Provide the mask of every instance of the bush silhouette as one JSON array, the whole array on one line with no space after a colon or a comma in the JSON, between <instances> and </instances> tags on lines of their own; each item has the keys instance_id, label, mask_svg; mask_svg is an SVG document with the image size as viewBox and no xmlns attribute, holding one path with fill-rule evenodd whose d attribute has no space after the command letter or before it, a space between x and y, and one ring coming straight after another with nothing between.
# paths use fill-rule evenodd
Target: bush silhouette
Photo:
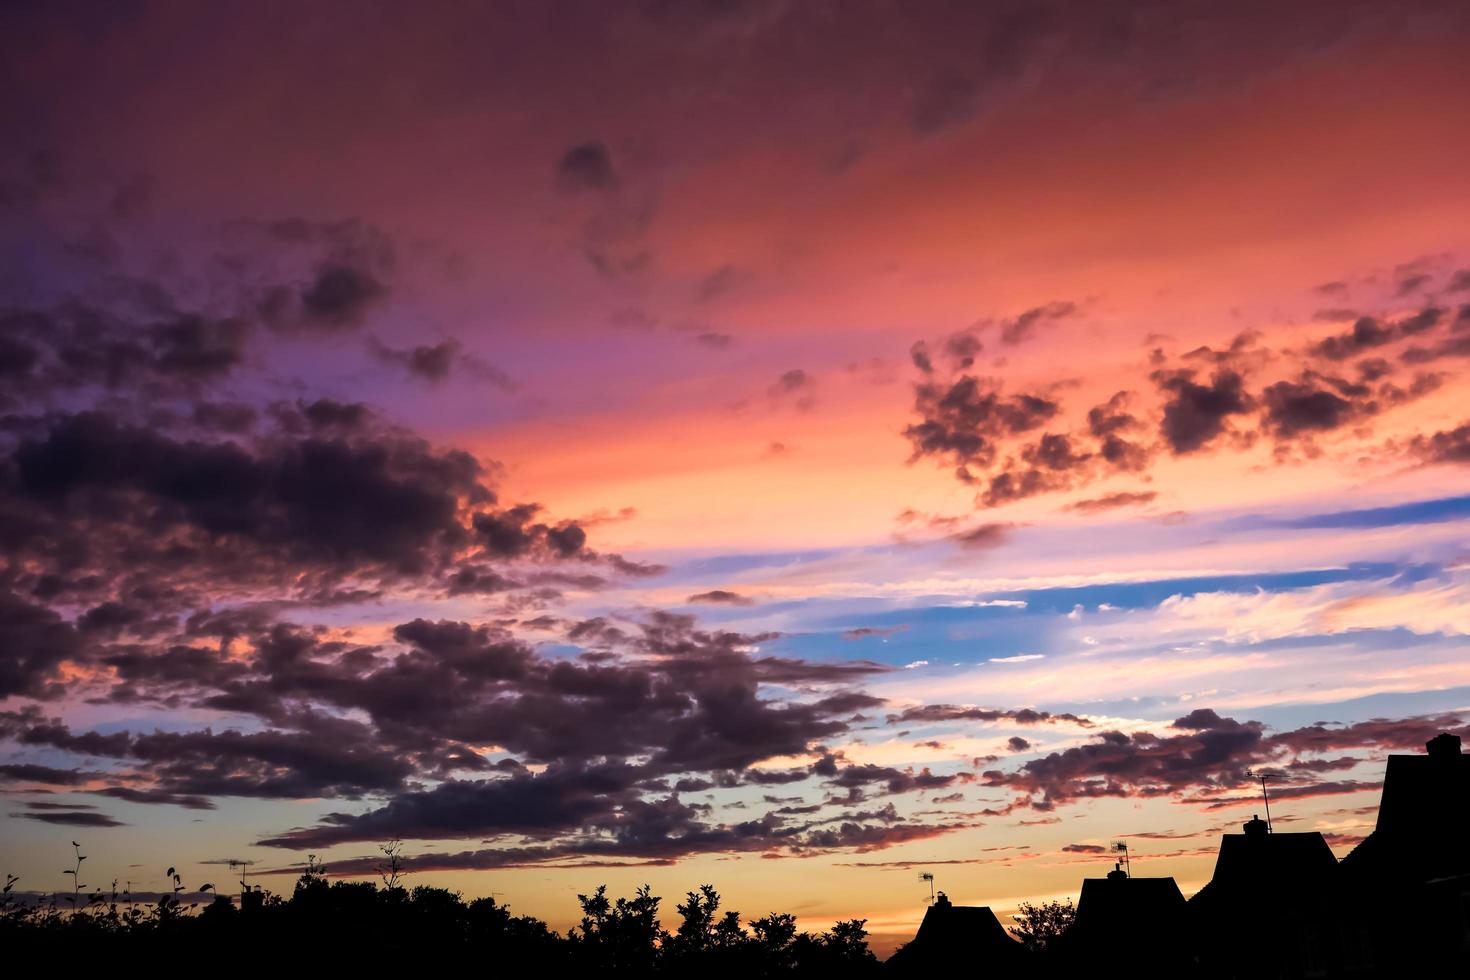
<instances>
[{"instance_id":1,"label":"bush silhouette","mask_svg":"<svg viewBox=\"0 0 1470 980\"><path fill-rule=\"evenodd\" d=\"M13 955L134 963L149 956L217 958L224 949L261 958L261 965L319 960L375 967L441 963L466 957L501 970L582 970L614 975L666 975L819 976L876 972L879 963L868 948L864 920L844 921L817 935L799 932L794 915L775 913L750 921L748 930L737 911L721 909L720 895L710 884L701 886L675 907L680 921L671 933L659 923L660 900L646 884L629 897L609 898L605 885L579 897L580 923L561 935L535 917L515 915L491 896L466 902L456 890L427 886L404 887L401 867L388 867L380 882L331 880L317 857L310 855L288 898L243 883L239 898L213 893L213 886L190 889L170 867L171 892L137 901L129 891L85 894L72 883L71 893L34 896L17 894L12 875L0 900L0 944Z\"/></svg>"}]
</instances>

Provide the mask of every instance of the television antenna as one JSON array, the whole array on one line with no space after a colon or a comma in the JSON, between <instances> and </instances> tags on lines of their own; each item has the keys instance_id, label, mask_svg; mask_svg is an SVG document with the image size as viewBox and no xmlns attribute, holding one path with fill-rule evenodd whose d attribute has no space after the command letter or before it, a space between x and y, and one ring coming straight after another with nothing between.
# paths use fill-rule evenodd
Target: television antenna
<instances>
[{"instance_id":1,"label":"television antenna","mask_svg":"<svg viewBox=\"0 0 1470 980\"><path fill-rule=\"evenodd\" d=\"M933 906L935 899L934 888L935 876L929 872L921 872L918 876L920 880L925 882L929 885L930 893L929 904Z\"/></svg>"},{"instance_id":2,"label":"television antenna","mask_svg":"<svg viewBox=\"0 0 1470 980\"><path fill-rule=\"evenodd\" d=\"M250 887L248 883L248 868L257 862L253 860L230 858L225 861L230 869L238 872L241 876L239 882L242 887L242 895L250 891Z\"/></svg>"},{"instance_id":3,"label":"television antenna","mask_svg":"<svg viewBox=\"0 0 1470 980\"><path fill-rule=\"evenodd\" d=\"M1121 853L1125 872L1130 879L1131 877L1131 865L1130 860L1129 847L1126 841L1118 840L1112 842L1111 847L1114 852Z\"/></svg>"},{"instance_id":4,"label":"television antenna","mask_svg":"<svg viewBox=\"0 0 1470 980\"><path fill-rule=\"evenodd\" d=\"M1264 770L1258 770L1246 769L1245 776L1260 782L1265 810L1268 833L1274 833L1269 807L1269 798L1267 788L1267 780L1282 778L1281 774Z\"/></svg>"}]
</instances>

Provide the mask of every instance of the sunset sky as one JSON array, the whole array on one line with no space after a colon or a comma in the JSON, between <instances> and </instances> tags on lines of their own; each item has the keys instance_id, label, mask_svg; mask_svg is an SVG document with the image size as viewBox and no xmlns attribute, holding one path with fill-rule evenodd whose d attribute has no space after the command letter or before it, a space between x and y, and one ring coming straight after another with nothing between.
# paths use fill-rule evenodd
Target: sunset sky
<instances>
[{"instance_id":1,"label":"sunset sky","mask_svg":"<svg viewBox=\"0 0 1470 980\"><path fill-rule=\"evenodd\" d=\"M667 905L706 881L747 917L789 910L806 929L864 916L880 950L913 934L932 873L955 902L996 908L1069 894L1111 868L1110 841L1128 840L1136 874L1174 875L1187 895L1209 878L1219 837L1261 809L1248 769L1273 772L1272 817L1347 850L1372 827L1385 758L1470 721L1470 9L1462 3L819 2L735 1L313 3L16 3L0 9L0 865L33 892L63 888L72 839L84 843L91 885L234 882L225 859L248 859L266 887L284 891L309 852L335 873L373 876L379 842L402 838L413 882L447 885L568 927L580 892L650 883Z\"/></svg>"}]
</instances>

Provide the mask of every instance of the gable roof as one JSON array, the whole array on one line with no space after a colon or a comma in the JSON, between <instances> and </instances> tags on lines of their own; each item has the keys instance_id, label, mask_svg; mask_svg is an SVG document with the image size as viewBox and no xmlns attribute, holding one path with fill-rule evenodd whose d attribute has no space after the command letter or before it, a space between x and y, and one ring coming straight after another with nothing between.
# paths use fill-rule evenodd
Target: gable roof
<instances>
[{"instance_id":1,"label":"gable roof","mask_svg":"<svg viewBox=\"0 0 1470 980\"><path fill-rule=\"evenodd\" d=\"M1190 906L1196 909L1218 903L1256 907L1304 895L1321 894L1338 871L1338 861L1320 832L1299 832L1295 833L1229 834L1223 835L1212 879L1190 899Z\"/></svg>"},{"instance_id":2,"label":"gable roof","mask_svg":"<svg viewBox=\"0 0 1470 980\"><path fill-rule=\"evenodd\" d=\"M906 970L930 969L941 966L964 964L967 974L974 975L987 964L1007 969L1027 953L1025 948L1008 934L989 907L952 905L945 901L929 906L914 939L896 951L888 960L891 968Z\"/></svg>"}]
</instances>

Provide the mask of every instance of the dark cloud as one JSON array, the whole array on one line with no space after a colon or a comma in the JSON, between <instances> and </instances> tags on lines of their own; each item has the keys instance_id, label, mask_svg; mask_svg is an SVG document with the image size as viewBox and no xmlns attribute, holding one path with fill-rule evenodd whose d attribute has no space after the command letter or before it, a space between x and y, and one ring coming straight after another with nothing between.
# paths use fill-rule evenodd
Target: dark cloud
<instances>
[{"instance_id":1,"label":"dark cloud","mask_svg":"<svg viewBox=\"0 0 1470 980\"><path fill-rule=\"evenodd\" d=\"M691 604L721 604L739 606L753 606L755 601L747 597L731 591L717 589L691 595L685 601Z\"/></svg>"},{"instance_id":2,"label":"dark cloud","mask_svg":"<svg viewBox=\"0 0 1470 980\"><path fill-rule=\"evenodd\" d=\"M658 569L590 550L585 531L573 522L540 520L536 504L496 508L485 465L463 451L437 448L409 432L389 426L363 406L322 401L271 407L266 424L224 436L189 422L144 428L96 411L10 418L20 437L0 445L0 541L5 547L4 582L48 602L67 591L70 600L95 602L93 621L130 593L163 609L188 604L205 586L238 595L287 583L299 593L278 598L342 596L388 581L442 582L452 592L483 591L490 582L507 589L516 580L487 566L491 562L541 563L567 561L605 565L625 574L654 574ZM138 617L120 625L136 630L144 626Z\"/></svg>"},{"instance_id":3,"label":"dark cloud","mask_svg":"<svg viewBox=\"0 0 1470 980\"><path fill-rule=\"evenodd\" d=\"M1038 331L1047 325L1072 316L1078 312L1077 304L1067 301L1059 301L1027 310L1001 326L1000 335L1002 343L1013 346L1020 344L1034 337Z\"/></svg>"},{"instance_id":4,"label":"dark cloud","mask_svg":"<svg viewBox=\"0 0 1470 980\"><path fill-rule=\"evenodd\" d=\"M777 784L808 778L806 770L750 770L764 759L803 754L812 744L843 734L857 714L884 702L846 685L887 669L864 661L818 663L755 653L775 636L702 631L690 617L659 613L633 628L586 622L573 631L592 652L605 649L610 656L579 662L544 657L494 626L417 619L395 628L390 649L352 646L282 622L193 620L194 635L229 637L217 647L191 646L167 638L151 649L136 643L103 657L117 672L111 697L256 715L270 727L260 731L75 732L30 710L0 715L0 735L24 745L118 760L101 794L132 802L208 808L217 797L342 798L387 794L391 802L372 820L332 818L306 836L318 843L392 826L405 836L442 834L476 820L474 833L568 833L593 821L618 821L645 804L647 787L677 774L712 774L713 780ZM13 769L8 779L76 783L81 776L63 771ZM760 693L763 686L825 690L802 700L775 700ZM493 765L468 745L498 744L516 756ZM432 791L411 784L423 776L445 781ZM526 772L520 759L548 765L539 776Z\"/></svg>"},{"instance_id":5,"label":"dark cloud","mask_svg":"<svg viewBox=\"0 0 1470 980\"><path fill-rule=\"evenodd\" d=\"M64 391L93 387L115 390L137 387L160 393L193 391L230 373L242 363L250 331L246 319L169 311L163 318L116 313L77 304L55 311L28 310L0 312L0 373L10 397L50 398ZM0 395L0 407L5 407L6 397Z\"/></svg>"},{"instance_id":6,"label":"dark cloud","mask_svg":"<svg viewBox=\"0 0 1470 980\"><path fill-rule=\"evenodd\" d=\"M1403 277L1398 282L1395 295L1400 298L1407 296L1420 291L1432 281L1433 277L1426 273L1419 273Z\"/></svg>"},{"instance_id":7,"label":"dark cloud","mask_svg":"<svg viewBox=\"0 0 1470 980\"><path fill-rule=\"evenodd\" d=\"M49 801L27 801L23 804L27 809L42 811L78 811L95 810L94 806L90 804Z\"/></svg>"},{"instance_id":8,"label":"dark cloud","mask_svg":"<svg viewBox=\"0 0 1470 980\"><path fill-rule=\"evenodd\" d=\"M950 535L949 538L968 550L984 550L998 547L1006 543L1014 526L1013 524L992 522L984 524Z\"/></svg>"},{"instance_id":9,"label":"dark cloud","mask_svg":"<svg viewBox=\"0 0 1470 980\"><path fill-rule=\"evenodd\" d=\"M707 302L722 297L737 288L748 279L748 274L734 265L726 264L712 271L701 281L696 294L696 302Z\"/></svg>"},{"instance_id":10,"label":"dark cloud","mask_svg":"<svg viewBox=\"0 0 1470 980\"><path fill-rule=\"evenodd\" d=\"M154 789L141 789L123 786L114 786L88 791L93 793L134 803L156 805L171 805L194 810L214 810L217 806L210 800L200 795L183 794Z\"/></svg>"},{"instance_id":11,"label":"dark cloud","mask_svg":"<svg viewBox=\"0 0 1470 980\"><path fill-rule=\"evenodd\" d=\"M704 346L717 350L727 349L733 345L735 339L732 335L715 331L706 331L696 334L694 338L696 342Z\"/></svg>"},{"instance_id":12,"label":"dark cloud","mask_svg":"<svg viewBox=\"0 0 1470 980\"><path fill-rule=\"evenodd\" d=\"M1022 725L1053 724L1072 724L1081 727L1092 727L1092 722L1087 718L1069 713L1054 713L1028 708L1009 710L981 708L943 704L934 704L910 708L887 717L888 724L924 724L954 721L997 722L1009 722Z\"/></svg>"},{"instance_id":13,"label":"dark cloud","mask_svg":"<svg viewBox=\"0 0 1470 980\"><path fill-rule=\"evenodd\" d=\"M51 786L80 786L94 778L99 774L72 769L64 769L29 763L0 764L0 781L33 783Z\"/></svg>"},{"instance_id":14,"label":"dark cloud","mask_svg":"<svg viewBox=\"0 0 1470 980\"><path fill-rule=\"evenodd\" d=\"M991 476L977 499L982 507L996 507L1012 501L1071 487L1080 471L1094 458L1092 453L1078 450L1069 435L1046 433L1036 442L1024 447L1017 456L1008 461L1004 470Z\"/></svg>"},{"instance_id":15,"label":"dark cloud","mask_svg":"<svg viewBox=\"0 0 1470 980\"><path fill-rule=\"evenodd\" d=\"M885 638L906 631L910 628L906 625L897 625L889 627L860 627L842 631L843 640L858 640L869 637L876 637Z\"/></svg>"},{"instance_id":16,"label":"dark cloud","mask_svg":"<svg viewBox=\"0 0 1470 980\"><path fill-rule=\"evenodd\" d=\"M1388 323L1371 316L1361 316L1347 333L1330 336L1317 343L1310 351L1316 355L1335 362L1350 359L1365 352L1432 329L1442 321L1445 311L1436 307L1427 307L1418 313L1398 321Z\"/></svg>"},{"instance_id":17,"label":"dark cloud","mask_svg":"<svg viewBox=\"0 0 1470 980\"><path fill-rule=\"evenodd\" d=\"M1154 491L1141 491L1139 492L1118 492L1107 494L1101 497L1076 501L1065 508L1068 510L1088 514L1126 507L1141 506L1151 503L1159 495Z\"/></svg>"},{"instance_id":18,"label":"dark cloud","mask_svg":"<svg viewBox=\"0 0 1470 980\"><path fill-rule=\"evenodd\" d=\"M65 690L61 673L62 664L77 658L84 647L74 627L49 608L25 600L9 592L0 592L0 700L14 696L48 699L59 697Z\"/></svg>"},{"instance_id":19,"label":"dark cloud","mask_svg":"<svg viewBox=\"0 0 1470 980\"><path fill-rule=\"evenodd\" d=\"M1245 393L1242 376L1233 370L1223 369L1216 372L1208 384L1197 383L1193 371L1164 372L1154 376L1159 389L1167 395L1160 431L1172 451L1177 455L1199 451L1226 431L1226 422L1230 417L1247 413L1252 408L1252 399Z\"/></svg>"},{"instance_id":20,"label":"dark cloud","mask_svg":"<svg viewBox=\"0 0 1470 980\"><path fill-rule=\"evenodd\" d=\"M1355 414L1354 402L1305 378L1298 382L1282 381L1268 386L1263 393L1267 423L1279 437L1290 438L1306 432L1327 431L1338 428L1351 420Z\"/></svg>"},{"instance_id":21,"label":"dark cloud","mask_svg":"<svg viewBox=\"0 0 1470 980\"><path fill-rule=\"evenodd\" d=\"M599 140L577 145L569 149L558 162L556 171L557 185L566 191L609 191L617 188L620 182L608 147Z\"/></svg>"},{"instance_id":22,"label":"dark cloud","mask_svg":"<svg viewBox=\"0 0 1470 980\"><path fill-rule=\"evenodd\" d=\"M981 348L979 334L996 323L986 320L950 336L935 350L921 340L910 353L921 374L913 406L920 419L903 430L913 448L911 461L927 456L953 463L958 480L976 487L976 507L993 508L1038 495L1068 491L1120 473L1145 474L1160 451L1183 456L1226 444L1237 451L1269 438L1277 458L1321 455L1320 438L1341 431L1365 437L1370 422L1386 411L1423 398L1442 387L1450 373L1424 370L1398 381L1394 362L1385 357L1362 357L1350 377L1337 374L1333 365L1400 341L1415 339L1397 358L1402 364L1425 365L1446 359L1470 357L1470 303L1451 320L1442 307L1430 305L1394 320L1359 316L1350 332L1329 336L1298 351L1278 352L1262 346L1260 333L1242 332L1220 349L1202 345L1175 358L1156 348L1150 359L1152 384L1160 397L1155 409L1126 389L1088 410L1084 428L1055 429L1063 408L1052 393L1006 398L997 383L960 372L943 381L935 351L958 373L969 367ZM1453 457L1453 436L1446 432L1435 445L1429 435L1397 446L1420 458ZM1088 512L1149 501L1146 491L1107 495L1074 503L1069 509ZM1017 328L1076 314L1075 304L1055 303L1002 323ZM1060 382L1047 391L1065 390Z\"/></svg>"},{"instance_id":23,"label":"dark cloud","mask_svg":"<svg viewBox=\"0 0 1470 980\"><path fill-rule=\"evenodd\" d=\"M1440 431L1427 435L1415 436L1409 443L1411 452L1426 463L1470 463L1470 421L1453 429Z\"/></svg>"},{"instance_id":24,"label":"dark cloud","mask_svg":"<svg viewBox=\"0 0 1470 980\"><path fill-rule=\"evenodd\" d=\"M963 479L969 479L969 467L987 468L994 463L1001 440L1037 428L1055 415L1059 407L1056 402L1040 395L1026 394L1003 396L995 383L966 375L949 384L926 382L915 385L915 408L923 420L903 430L913 448L913 459L930 456L952 461Z\"/></svg>"},{"instance_id":25,"label":"dark cloud","mask_svg":"<svg viewBox=\"0 0 1470 980\"><path fill-rule=\"evenodd\" d=\"M776 404L789 402L799 411L805 412L813 409L815 405L815 395L816 379L804 370L799 368L786 371L767 389L767 395Z\"/></svg>"},{"instance_id":26,"label":"dark cloud","mask_svg":"<svg viewBox=\"0 0 1470 980\"><path fill-rule=\"evenodd\" d=\"M1013 772L994 770L983 773L985 785L1011 788L1020 794L1012 804L1046 811L1060 804L1097 797L1168 797L1216 809L1259 798L1240 794L1254 781L1248 770L1265 769L1277 775L1284 796L1310 796L1354 792L1377 785L1352 781L1318 782L1312 774L1347 765L1334 759L1326 768L1300 754L1360 749L1416 748L1443 729L1462 733L1466 727L1457 716L1411 718L1395 721L1380 719L1346 726L1314 725L1271 734L1262 723L1223 717L1211 709L1201 707L1175 720L1169 727L1180 734L1159 736L1151 733L1101 732L1091 742L1029 761Z\"/></svg>"},{"instance_id":27,"label":"dark cloud","mask_svg":"<svg viewBox=\"0 0 1470 980\"><path fill-rule=\"evenodd\" d=\"M1234 336L1224 348L1198 347L1174 359L1159 348L1151 354L1151 381L1160 399L1153 411L1133 391L1120 391L1088 411L1084 428L1058 431L1052 424L1064 414L1053 394L1005 396L997 383L961 373L944 382L929 343L918 341L909 353L921 375L913 405L920 420L903 430L913 450L910 461L927 456L954 463L957 478L976 487L976 507L991 508L1043 494L1068 491L1122 473L1145 474L1159 453L1198 454L1225 442L1237 451L1269 438L1277 458L1324 453L1318 439L1340 430L1364 437L1374 417L1432 394L1452 375L1425 369L1399 382L1394 360L1368 356L1354 364L1355 379L1337 374L1331 365L1409 338L1420 338L1399 353L1401 364L1421 364L1470 356L1470 303L1462 315L1451 321L1442 307L1430 306L1392 321L1360 316L1347 334L1326 336L1303 350L1280 354L1261 345L1261 335L1250 331ZM946 339L937 350L956 373L968 368L980 350L979 334L996 322L983 321ZM1034 309L1002 325L1018 329L1077 313L1075 304L1056 303ZM1078 501L1069 508L1087 513L1153 499L1143 490ZM1428 435L1406 445L1412 456L1435 458L1452 452L1452 437L1444 432L1435 451Z\"/></svg>"},{"instance_id":28,"label":"dark cloud","mask_svg":"<svg viewBox=\"0 0 1470 980\"><path fill-rule=\"evenodd\" d=\"M305 325L328 330L348 329L359 325L367 310L387 294L387 287L368 270L345 262L332 261L323 264L316 272L312 280L299 294Z\"/></svg>"},{"instance_id":29,"label":"dark cloud","mask_svg":"<svg viewBox=\"0 0 1470 980\"><path fill-rule=\"evenodd\" d=\"M32 820L54 825L99 829L127 826L125 823L101 812L66 812L47 811L43 812L11 812L10 817Z\"/></svg>"},{"instance_id":30,"label":"dark cloud","mask_svg":"<svg viewBox=\"0 0 1470 980\"><path fill-rule=\"evenodd\" d=\"M1042 42L1055 30L1052 11L1028 4L997 9L988 8L979 22L970 25L965 33L975 47L968 55L966 69L947 68L934 72L922 84L914 95L909 111L909 122L917 133L927 135L965 123L977 114L988 100L1024 73L1032 63Z\"/></svg>"},{"instance_id":31,"label":"dark cloud","mask_svg":"<svg viewBox=\"0 0 1470 980\"><path fill-rule=\"evenodd\" d=\"M400 794L384 806L360 815L330 813L319 826L260 841L259 845L310 849L348 841L391 839L449 839L510 834L543 838L592 824L609 826L619 809L636 803L636 772L627 765L611 764L594 767L552 767L541 773L473 783L450 781L428 790Z\"/></svg>"},{"instance_id":32,"label":"dark cloud","mask_svg":"<svg viewBox=\"0 0 1470 980\"><path fill-rule=\"evenodd\" d=\"M374 355L383 363L399 367L412 377L432 383L443 381L456 371L475 380L484 381L507 390L513 389L514 385L504 372L463 351L458 341L452 339L429 345L420 345L405 349L395 349L374 340L370 343Z\"/></svg>"},{"instance_id":33,"label":"dark cloud","mask_svg":"<svg viewBox=\"0 0 1470 980\"><path fill-rule=\"evenodd\" d=\"M467 453L437 450L412 436L384 428L344 429L337 406L319 402L287 420L306 429L298 434L279 429L250 443L205 441L127 425L99 413L52 416L38 422L10 453L11 466L0 487L9 524L0 528L12 553L55 563L57 548L75 543L88 563L109 574L144 564L171 571L213 566L222 573L272 572L285 565L300 570L419 572L471 543L460 516L463 507L487 503L493 496L482 483L483 468ZM231 542L227 555L206 546L210 543ZM115 560L124 549L134 552L130 560ZM253 560L259 569L240 567Z\"/></svg>"},{"instance_id":34,"label":"dark cloud","mask_svg":"<svg viewBox=\"0 0 1470 980\"><path fill-rule=\"evenodd\" d=\"M135 761L140 768L128 778L148 780L147 786L114 786L95 791L127 802L176 805L194 809L213 809L207 797L226 796L298 799L320 796L356 798L366 792L399 788L414 771L411 759L374 745L371 732L359 724L308 717L301 731L217 732L207 729L186 732L118 733L101 736L94 732L75 734L57 723L40 723L23 732L18 739L21 745L44 745L68 751Z\"/></svg>"}]
</instances>

